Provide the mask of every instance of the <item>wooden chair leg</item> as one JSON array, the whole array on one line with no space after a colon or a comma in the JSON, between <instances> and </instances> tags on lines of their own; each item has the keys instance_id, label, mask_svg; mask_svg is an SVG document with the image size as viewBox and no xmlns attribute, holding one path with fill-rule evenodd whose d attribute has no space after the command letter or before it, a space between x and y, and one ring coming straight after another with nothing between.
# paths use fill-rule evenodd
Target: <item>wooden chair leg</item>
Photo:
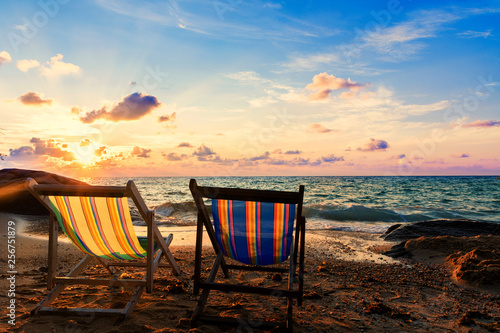
<instances>
[{"instance_id":1,"label":"wooden chair leg","mask_svg":"<svg viewBox=\"0 0 500 333\"><path fill-rule=\"evenodd\" d=\"M210 290L209 288L203 288L203 290L195 310L193 313L191 320L191 325L192 327L196 325L196 321L199 319L202 313L207 302ZM209 283L214 281L219 268L221 264L223 258L223 254L221 252L217 257L210 272L209 276L206 281Z\"/></svg>"},{"instance_id":2,"label":"wooden chair leg","mask_svg":"<svg viewBox=\"0 0 500 333\"><path fill-rule=\"evenodd\" d=\"M57 284L42 301L40 301L30 313L32 316L38 313L39 310L43 307L50 305L53 300L66 288L67 284ZM73 277L79 274L93 261L94 257L90 256L91 255L87 255L65 276L69 277Z\"/></svg>"}]
</instances>

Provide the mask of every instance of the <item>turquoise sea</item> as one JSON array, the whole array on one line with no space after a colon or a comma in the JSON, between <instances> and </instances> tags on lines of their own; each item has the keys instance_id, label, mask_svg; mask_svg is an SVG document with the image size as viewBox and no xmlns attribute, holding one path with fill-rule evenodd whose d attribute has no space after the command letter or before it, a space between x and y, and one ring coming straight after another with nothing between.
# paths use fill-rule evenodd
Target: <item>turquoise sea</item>
<instances>
[{"instance_id":1,"label":"turquoise sea","mask_svg":"<svg viewBox=\"0 0 500 333\"><path fill-rule=\"evenodd\" d=\"M500 179L494 176L438 176L396 177L373 176L367 177L285 177L204 177L196 178L200 186L232 187L296 191L301 184L305 186L304 212L310 229L332 229L378 233L383 232L393 224L441 218L447 219L458 218L496 222L500 223ZM193 200L188 187L189 177L141 177L137 178L80 178L91 185L125 185L129 179L134 180L148 206L155 209L157 222L163 224L194 225L196 220L196 212Z\"/></svg>"}]
</instances>

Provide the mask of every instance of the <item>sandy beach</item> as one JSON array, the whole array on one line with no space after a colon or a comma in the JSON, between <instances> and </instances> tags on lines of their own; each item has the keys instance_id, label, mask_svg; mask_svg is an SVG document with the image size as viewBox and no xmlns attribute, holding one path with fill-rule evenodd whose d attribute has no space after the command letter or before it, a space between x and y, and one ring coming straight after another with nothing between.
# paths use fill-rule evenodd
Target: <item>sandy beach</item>
<instances>
[{"instance_id":1,"label":"sandy beach","mask_svg":"<svg viewBox=\"0 0 500 333\"><path fill-rule=\"evenodd\" d=\"M413 260L400 261L378 254L395 244L381 240L377 234L316 230L307 233L305 292L303 307L294 307L294 330L298 332L489 332L500 330L500 294L494 290L483 290L459 285L452 281L449 269L433 260L431 252ZM45 315L30 317L29 312L47 293L46 285L47 251L46 222L44 217L0 214L2 246L0 250L1 287L3 291L0 295L1 311L0 330L18 332L179 332L260 331L252 315L257 313L268 318L283 320L285 307L283 301L264 297L212 292L207 309L208 313L242 318L243 325L238 328L204 325L192 330L188 324L198 298L192 295L192 275L194 267L194 227L162 227L162 233L173 232L174 238L171 249L182 270L182 276L174 277L168 269L159 269L155 277L155 287L151 294L144 293L132 314L119 324L113 319L95 317L91 315L67 317ZM67 289L58 299L60 306L76 307L123 306L130 295L130 290L110 290L106 287L86 287L74 286ZM15 223L15 325L9 324L8 307L11 298L6 291L13 287L7 264L7 225L10 220ZM61 236L58 249L60 273L65 273L81 259L81 254ZM231 280L244 280L256 285L281 285L271 274L261 278L250 272L231 276ZM214 259L213 251L206 245L203 264L208 267ZM93 264L88 273L105 274L105 270Z\"/></svg>"}]
</instances>

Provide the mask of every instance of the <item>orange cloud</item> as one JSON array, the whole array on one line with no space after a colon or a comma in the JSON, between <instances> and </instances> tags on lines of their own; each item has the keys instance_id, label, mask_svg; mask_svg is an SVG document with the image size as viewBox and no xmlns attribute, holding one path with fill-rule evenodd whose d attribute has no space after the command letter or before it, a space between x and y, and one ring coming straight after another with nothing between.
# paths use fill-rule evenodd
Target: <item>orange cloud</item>
<instances>
[{"instance_id":1,"label":"orange cloud","mask_svg":"<svg viewBox=\"0 0 500 333\"><path fill-rule=\"evenodd\" d=\"M137 146L135 146L132 151L132 156L134 156L144 158L149 158L151 157L150 154L152 150L151 149L141 148Z\"/></svg>"},{"instance_id":2,"label":"orange cloud","mask_svg":"<svg viewBox=\"0 0 500 333\"><path fill-rule=\"evenodd\" d=\"M41 155L54 158L61 159L64 161L73 161L77 159L75 154L72 151L64 150L68 147L67 144L63 144L59 143L53 139L44 140L39 138L33 137L30 142L33 146L23 146L19 148L15 149L10 149L10 157L15 158L24 158L29 157L35 155Z\"/></svg>"},{"instance_id":3,"label":"orange cloud","mask_svg":"<svg viewBox=\"0 0 500 333\"><path fill-rule=\"evenodd\" d=\"M44 104L51 105L53 101L54 100L48 99L43 100L39 94L35 92L28 92L26 93L19 97L19 99L23 104L27 105L31 105L40 106Z\"/></svg>"},{"instance_id":4,"label":"orange cloud","mask_svg":"<svg viewBox=\"0 0 500 333\"><path fill-rule=\"evenodd\" d=\"M326 90L322 90L315 93L310 94L307 98L310 101L316 101L325 100L329 98L331 93L331 90L329 89L324 89Z\"/></svg>"},{"instance_id":5,"label":"orange cloud","mask_svg":"<svg viewBox=\"0 0 500 333\"><path fill-rule=\"evenodd\" d=\"M310 131L320 133L327 133L332 131L332 130L327 128L320 124L316 123L310 125Z\"/></svg>"}]
</instances>

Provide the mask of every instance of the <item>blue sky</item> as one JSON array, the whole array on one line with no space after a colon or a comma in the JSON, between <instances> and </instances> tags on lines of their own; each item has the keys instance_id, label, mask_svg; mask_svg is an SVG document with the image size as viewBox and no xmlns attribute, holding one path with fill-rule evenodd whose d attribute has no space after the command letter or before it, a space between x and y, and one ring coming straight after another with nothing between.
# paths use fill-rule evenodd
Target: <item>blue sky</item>
<instances>
[{"instance_id":1,"label":"blue sky","mask_svg":"<svg viewBox=\"0 0 500 333\"><path fill-rule=\"evenodd\" d=\"M500 45L499 41L500 1L353 1L140 1L96 0L92 1L40 0L2 3L0 45L0 151L3 155L2 167L42 169L69 175L112 175L135 176L158 175L407 175L432 174L500 174Z\"/></svg>"}]
</instances>

